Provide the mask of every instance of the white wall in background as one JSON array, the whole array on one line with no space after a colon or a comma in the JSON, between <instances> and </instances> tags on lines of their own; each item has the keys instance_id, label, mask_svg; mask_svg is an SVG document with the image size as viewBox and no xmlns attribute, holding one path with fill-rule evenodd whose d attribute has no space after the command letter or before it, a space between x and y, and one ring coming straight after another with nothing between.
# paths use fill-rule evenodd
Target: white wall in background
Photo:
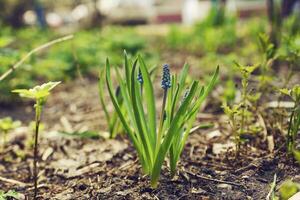
<instances>
[{"instance_id":1,"label":"white wall in background","mask_svg":"<svg viewBox=\"0 0 300 200\"><path fill-rule=\"evenodd\" d=\"M210 1L206 1L190 0L185 0L184 5L182 11L182 22L185 24L189 25L194 23L200 20L205 18L208 15L211 5Z\"/></svg>"}]
</instances>

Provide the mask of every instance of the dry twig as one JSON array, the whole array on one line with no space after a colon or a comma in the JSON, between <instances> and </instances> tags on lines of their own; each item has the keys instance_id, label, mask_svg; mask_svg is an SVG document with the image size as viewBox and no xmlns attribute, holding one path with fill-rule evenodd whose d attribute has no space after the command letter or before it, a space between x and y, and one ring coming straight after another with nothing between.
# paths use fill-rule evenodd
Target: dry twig
<instances>
[{"instance_id":1,"label":"dry twig","mask_svg":"<svg viewBox=\"0 0 300 200\"><path fill-rule=\"evenodd\" d=\"M0 181L6 182L9 183L16 185L22 186L23 187L27 185L27 184L13 179L3 178L5 177L0 177Z\"/></svg>"},{"instance_id":2,"label":"dry twig","mask_svg":"<svg viewBox=\"0 0 300 200\"><path fill-rule=\"evenodd\" d=\"M29 58L29 57L35 53L51 46L57 43L63 42L64 41L69 40L73 38L73 35L70 35L60 38L54 40L44 44L32 50L27 54L19 61L10 68L10 69L0 76L0 83L3 80L10 74L15 70L22 64L23 64L25 60Z\"/></svg>"}]
</instances>

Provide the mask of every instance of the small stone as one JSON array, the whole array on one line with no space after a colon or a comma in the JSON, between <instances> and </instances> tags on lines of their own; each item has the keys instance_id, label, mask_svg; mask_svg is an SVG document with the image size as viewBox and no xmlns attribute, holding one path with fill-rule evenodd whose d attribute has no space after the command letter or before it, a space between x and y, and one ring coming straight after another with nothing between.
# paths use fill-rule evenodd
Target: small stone
<instances>
[{"instance_id":1,"label":"small stone","mask_svg":"<svg viewBox=\"0 0 300 200\"><path fill-rule=\"evenodd\" d=\"M196 183L199 182L195 179L191 179L191 183Z\"/></svg>"},{"instance_id":2,"label":"small stone","mask_svg":"<svg viewBox=\"0 0 300 200\"><path fill-rule=\"evenodd\" d=\"M231 190L232 188L232 186L228 184L222 183L223 184L219 184L216 186L220 189L224 189Z\"/></svg>"},{"instance_id":3,"label":"small stone","mask_svg":"<svg viewBox=\"0 0 300 200\"><path fill-rule=\"evenodd\" d=\"M196 194L203 194L207 192L201 188L194 188L194 187L191 189L191 193Z\"/></svg>"},{"instance_id":4,"label":"small stone","mask_svg":"<svg viewBox=\"0 0 300 200\"><path fill-rule=\"evenodd\" d=\"M25 200L25 195L20 193L17 194L19 195L17 195L19 200Z\"/></svg>"},{"instance_id":5,"label":"small stone","mask_svg":"<svg viewBox=\"0 0 300 200\"><path fill-rule=\"evenodd\" d=\"M244 175L243 177L242 175L242 179L249 179L249 176L248 175Z\"/></svg>"},{"instance_id":6,"label":"small stone","mask_svg":"<svg viewBox=\"0 0 300 200\"><path fill-rule=\"evenodd\" d=\"M222 176L226 175L227 173L227 171L217 171L218 174Z\"/></svg>"}]
</instances>

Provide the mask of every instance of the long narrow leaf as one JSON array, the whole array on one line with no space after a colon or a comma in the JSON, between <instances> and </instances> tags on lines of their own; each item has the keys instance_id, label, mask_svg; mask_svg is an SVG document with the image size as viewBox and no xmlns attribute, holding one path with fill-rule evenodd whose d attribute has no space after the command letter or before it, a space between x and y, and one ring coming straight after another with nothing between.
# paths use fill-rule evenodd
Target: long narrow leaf
<instances>
[{"instance_id":1,"label":"long narrow leaf","mask_svg":"<svg viewBox=\"0 0 300 200\"><path fill-rule=\"evenodd\" d=\"M137 97L138 93L137 95L138 90L136 86L135 75L136 66L134 66L131 73L131 98L133 107L133 111L135 118L136 123L139 134L142 140L141 142L142 142L147 158L149 158L145 160L148 162L150 168L152 167L153 159L153 155L151 149L152 149L149 139L149 135L147 134L147 130L144 128L146 121L144 117L144 113L142 112L142 108L137 105L141 105L140 99L138 98Z\"/></svg>"},{"instance_id":2,"label":"long narrow leaf","mask_svg":"<svg viewBox=\"0 0 300 200\"><path fill-rule=\"evenodd\" d=\"M141 56L138 56L138 58L142 75L144 81L143 86L144 84L145 97L145 101L147 106L147 110L149 123L150 131L152 140L152 144L156 145L156 114L155 101L153 85L152 85L150 76L147 69L145 64Z\"/></svg>"}]
</instances>

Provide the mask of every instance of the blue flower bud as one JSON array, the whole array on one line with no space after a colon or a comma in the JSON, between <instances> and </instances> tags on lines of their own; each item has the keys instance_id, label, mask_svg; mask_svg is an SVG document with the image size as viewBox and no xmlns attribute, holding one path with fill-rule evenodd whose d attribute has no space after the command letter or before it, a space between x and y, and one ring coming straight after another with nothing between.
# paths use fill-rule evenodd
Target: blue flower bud
<instances>
[{"instance_id":1,"label":"blue flower bud","mask_svg":"<svg viewBox=\"0 0 300 200\"><path fill-rule=\"evenodd\" d=\"M137 76L137 79L140 84L143 84L143 79L141 71L139 69L139 72Z\"/></svg>"},{"instance_id":2,"label":"blue flower bud","mask_svg":"<svg viewBox=\"0 0 300 200\"><path fill-rule=\"evenodd\" d=\"M190 90L188 89L186 89L186 90L181 101L182 104L186 99L189 94Z\"/></svg>"},{"instance_id":3,"label":"blue flower bud","mask_svg":"<svg viewBox=\"0 0 300 200\"><path fill-rule=\"evenodd\" d=\"M171 83L170 72L169 66L170 65L166 64L164 65L163 66L163 73L162 78L161 87L166 90L171 87Z\"/></svg>"}]
</instances>

